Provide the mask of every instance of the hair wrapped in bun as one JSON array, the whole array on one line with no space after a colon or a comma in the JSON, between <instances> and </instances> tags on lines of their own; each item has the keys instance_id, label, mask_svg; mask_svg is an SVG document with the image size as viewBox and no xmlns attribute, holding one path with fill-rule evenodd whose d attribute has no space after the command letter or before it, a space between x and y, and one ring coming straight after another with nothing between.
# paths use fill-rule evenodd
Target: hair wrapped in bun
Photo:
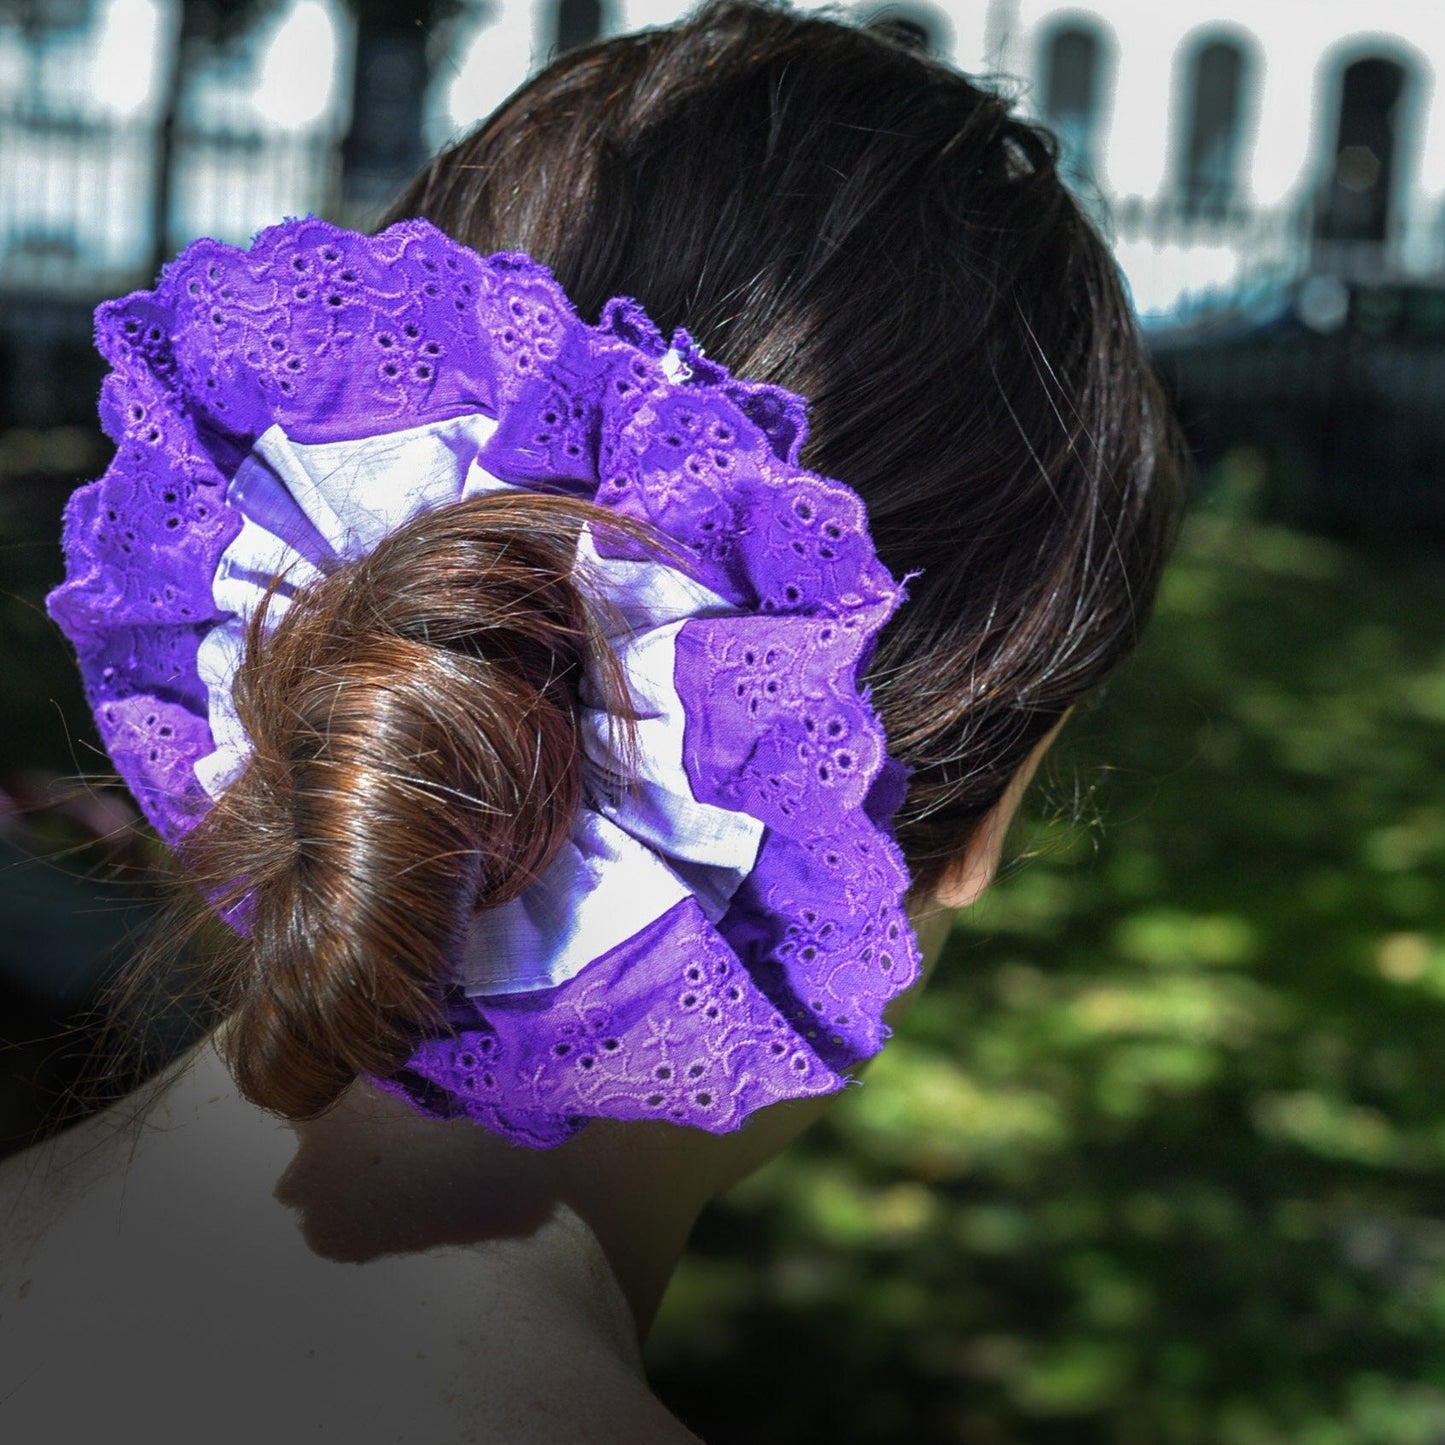
<instances>
[{"instance_id":1,"label":"hair wrapped in bun","mask_svg":"<svg viewBox=\"0 0 1445 1445\"><path fill-rule=\"evenodd\" d=\"M182 845L186 871L236 908L247 937L225 1001L234 1012L225 1047L243 1093L256 1104L295 1119L323 1110L359 1073L389 1075L403 1064L423 1031L440 1026L442 987L476 911L505 902L534 882L573 823L583 788L576 688L585 666L595 673L611 658L576 566L577 534L596 509L568 499L525 493L481 498L419 515L361 558L300 593L269 637L260 611L251 621L247 656L233 683L236 712L253 746L248 765ZM615 677L614 714L625 717L625 692Z\"/></svg>"}]
</instances>

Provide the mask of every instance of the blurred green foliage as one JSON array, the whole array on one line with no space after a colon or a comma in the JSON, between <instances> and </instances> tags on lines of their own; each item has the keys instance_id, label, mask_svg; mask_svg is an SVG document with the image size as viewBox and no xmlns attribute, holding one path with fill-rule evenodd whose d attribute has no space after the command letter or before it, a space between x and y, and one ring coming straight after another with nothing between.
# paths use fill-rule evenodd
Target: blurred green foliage
<instances>
[{"instance_id":1,"label":"blurred green foliage","mask_svg":"<svg viewBox=\"0 0 1445 1445\"><path fill-rule=\"evenodd\" d=\"M1055 816L1028 824L1021 861L955 929L935 981L860 1086L798 1147L737 1190L707 1217L667 1300L650 1351L661 1394L708 1442L967 1442L971 1445L1423 1445L1445 1439L1445 928L1445 573L1217 516L1192 521L1144 650L1099 705L1067 728L1038 796Z\"/></svg>"}]
</instances>

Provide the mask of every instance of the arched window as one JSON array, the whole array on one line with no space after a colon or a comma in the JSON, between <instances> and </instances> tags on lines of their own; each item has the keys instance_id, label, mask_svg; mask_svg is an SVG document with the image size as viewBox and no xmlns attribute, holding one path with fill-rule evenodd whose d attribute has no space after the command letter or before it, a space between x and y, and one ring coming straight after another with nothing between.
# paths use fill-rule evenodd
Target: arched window
<instances>
[{"instance_id":1,"label":"arched window","mask_svg":"<svg viewBox=\"0 0 1445 1445\"><path fill-rule=\"evenodd\" d=\"M558 54L589 44L601 37L606 21L605 0L557 0L555 16L555 37L553 53Z\"/></svg>"},{"instance_id":2,"label":"arched window","mask_svg":"<svg viewBox=\"0 0 1445 1445\"><path fill-rule=\"evenodd\" d=\"M1187 123L1181 160L1181 198L1186 214L1221 214L1236 200L1243 119L1244 55L1240 47L1230 41L1217 40L1200 45L1193 54L1188 74Z\"/></svg>"},{"instance_id":3,"label":"arched window","mask_svg":"<svg viewBox=\"0 0 1445 1445\"><path fill-rule=\"evenodd\" d=\"M1062 170L1067 180L1092 182L1095 158L1094 151L1100 104L1101 45L1096 30L1079 24L1068 24L1053 31L1043 46L1043 79L1044 117L1062 142Z\"/></svg>"},{"instance_id":4,"label":"arched window","mask_svg":"<svg viewBox=\"0 0 1445 1445\"><path fill-rule=\"evenodd\" d=\"M1400 114L1409 79L1405 67L1396 61L1378 56L1360 59L1346 67L1341 80L1337 132L1330 171L1326 176L1315 231L1324 240L1380 242L1387 238L1397 168Z\"/></svg>"}]
</instances>

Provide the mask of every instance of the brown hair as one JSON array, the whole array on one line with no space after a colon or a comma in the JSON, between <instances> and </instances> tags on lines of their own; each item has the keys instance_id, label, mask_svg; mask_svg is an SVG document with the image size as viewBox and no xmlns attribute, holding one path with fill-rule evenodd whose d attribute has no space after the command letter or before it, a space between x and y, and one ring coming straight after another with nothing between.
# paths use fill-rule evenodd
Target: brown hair
<instances>
[{"instance_id":1,"label":"brown hair","mask_svg":"<svg viewBox=\"0 0 1445 1445\"><path fill-rule=\"evenodd\" d=\"M404 1062L418 1028L440 1023L439 986L477 907L504 903L533 881L573 823L582 799L577 684L588 662L605 695L591 700L625 726L627 692L598 620L606 614L576 566L577 534L584 521L637 536L628 523L575 500L530 493L481 497L423 515L383 539L372 553L301 591L265 641L266 608L253 617L234 687L235 709L253 748L247 765L180 847L180 867L239 929L235 943L220 950L213 986L220 1007L232 1015L223 1048L244 1096L293 1119L321 1112L359 1073L387 1074Z\"/></svg>"},{"instance_id":2,"label":"brown hair","mask_svg":"<svg viewBox=\"0 0 1445 1445\"><path fill-rule=\"evenodd\" d=\"M675 27L612 40L562 56L469 137L438 156L395 206L394 216L424 216L476 251L521 250L549 266L585 318L615 295L635 296L665 333L682 325L736 375L789 387L812 403L805 463L862 493L881 556L896 575L915 573L909 601L883 635L869 677L894 753L913 773L898 832L919 887L932 885L1038 741L1133 648L1152 604L1178 498L1170 428L1111 258L1058 175L1053 139L1010 115L1006 101L891 40L826 19L725 0ZM426 515L295 604L263 648L254 628L237 702L256 756L186 847L184 861L214 900L249 898L249 935L215 991L234 1018L227 1042L243 1093L290 1117L323 1109L358 1071L390 1072L436 1012L447 963L474 908L509 897L544 865L579 801L574 679L596 636L588 601L568 573L584 506L535 495Z\"/></svg>"}]
</instances>

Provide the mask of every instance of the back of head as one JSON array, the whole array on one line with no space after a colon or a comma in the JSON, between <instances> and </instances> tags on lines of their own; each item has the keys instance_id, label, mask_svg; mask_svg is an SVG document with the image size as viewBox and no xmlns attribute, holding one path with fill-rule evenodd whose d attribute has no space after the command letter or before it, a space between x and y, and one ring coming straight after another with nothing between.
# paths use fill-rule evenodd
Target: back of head
<instances>
[{"instance_id":1,"label":"back of head","mask_svg":"<svg viewBox=\"0 0 1445 1445\"><path fill-rule=\"evenodd\" d=\"M912 771L896 834L918 889L930 889L1043 737L1135 644L1153 601L1177 499L1169 427L1111 258L1057 174L1054 142L962 76L872 32L763 5L722 0L677 26L603 42L556 60L469 137L437 157L397 204L395 217L423 217L476 253L521 252L549 268L585 322L617 296L634 297L664 334L681 327L734 377L785 388L810 403L803 465L860 493L881 562L908 581L909 602L883 630L865 676L894 757ZM266 643L255 625L234 696L254 749L251 765L185 842L185 859L212 901L244 906L251 933L214 990L234 1019L227 1046L248 1098L295 1118L323 1109L358 1072L388 1075L442 1019L447 968L475 910L500 904L536 878L567 831L579 799L578 679L603 652L585 580L568 571L588 504L540 494L418 516L365 561L312 587ZM790 1009L822 1011L775 981L759 993L759 1015ZM491 1087L477 1049L458 1047L445 1068ZM850 1057L874 1050L886 1032L873 1016ZM716 1108L715 1089L699 1083L684 1107ZM565 1113L548 1140L576 1126Z\"/></svg>"},{"instance_id":2,"label":"back of head","mask_svg":"<svg viewBox=\"0 0 1445 1445\"><path fill-rule=\"evenodd\" d=\"M1170 424L1110 254L1058 175L1054 138L1011 115L1007 101L879 33L764 5L718 0L678 26L608 41L563 56L424 172L394 207L394 216L423 216L479 252L518 249L549 266L585 317L614 295L635 296L663 330L681 325L734 374L777 384L809 399L808 466L846 481L864 497L880 556L896 575L910 574L909 603L885 631L869 676L893 751L914 774L897 830L918 886L930 886L1039 739L1131 651L1150 612L1179 496Z\"/></svg>"}]
</instances>

